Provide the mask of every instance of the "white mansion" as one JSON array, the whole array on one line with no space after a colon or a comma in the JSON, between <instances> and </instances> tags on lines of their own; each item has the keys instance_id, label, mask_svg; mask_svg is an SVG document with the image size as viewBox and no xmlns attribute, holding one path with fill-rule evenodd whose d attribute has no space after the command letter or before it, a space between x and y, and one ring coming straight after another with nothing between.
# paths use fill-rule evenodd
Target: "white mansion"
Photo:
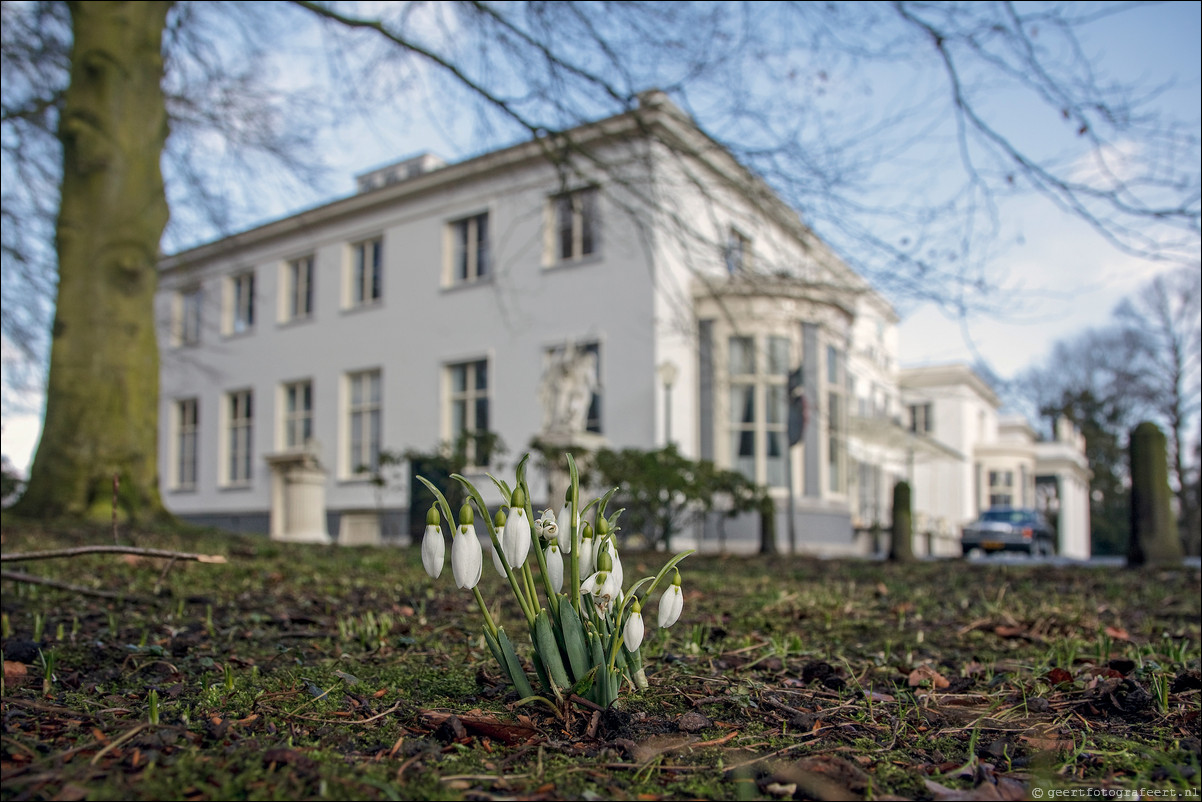
<instances>
[{"instance_id":1,"label":"white mansion","mask_svg":"<svg viewBox=\"0 0 1202 802\"><path fill-rule=\"evenodd\" d=\"M887 302L829 251L773 192L704 135L660 93L648 93L638 109L551 138L536 140L449 165L428 154L360 176L355 195L163 259L158 304L162 335L160 442L161 486L167 507L185 519L280 537L360 542L407 528L410 489L406 480L383 491L369 480L381 450L433 449L465 432L494 431L510 449L509 463L538 435L567 445L654 448L674 442L683 454L738 470L771 489L778 502L777 538L786 546L792 508L798 549L812 553L866 553L874 548L869 528L887 524L893 483L907 478L915 485L916 552L958 553L957 529L990 505L1035 506L1037 486L1054 477L1062 554L1089 555L1088 478L1079 434L1062 426L1055 443L1038 443L1026 426L998 418L998 399L967 367L898 370L897 317ZM795 447L788 446L789 373L806 400L809 421ZM755 546L755 520L727 524L728 546ZM694 533L704 547L713 534L706 525Z\"/></svg>"}]
</instances>

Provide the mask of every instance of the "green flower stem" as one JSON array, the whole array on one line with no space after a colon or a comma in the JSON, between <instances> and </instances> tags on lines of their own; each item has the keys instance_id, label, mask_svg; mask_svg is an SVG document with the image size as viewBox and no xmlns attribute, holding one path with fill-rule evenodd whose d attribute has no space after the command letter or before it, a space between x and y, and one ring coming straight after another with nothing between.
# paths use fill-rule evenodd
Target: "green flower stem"
<instances>
[{"instance_id":1,"label":"green flower stem","mask_svg":"<svg viewBox=\"0 0 1202 802\"><path fill-rule=\"evenodd\" d=\"M472 588L474 596L484 618L486 627L488 631L494 639L497 637L498 628L495 623L479 590L478 585Z\"/></svg>"},{"instance_id":2,"label":"green flower stem","mask_svg":"<svg viewBox=\"0 0 1202 802\"><path fill-rule=\"evenodd\" d=\"M547 570L546 559L543 552L541 536L532 530L532 549L535 553L536 559L539 566L545 593L550 610L556 620L558 620L559 596L552 586ZM526 514L531 522L535 521L528 488L523 481L521 486L525 493L526 502L525 506Z\"/></svg>"},{"instance_id":3,"label":"green flower stem","mask_svg":"<svg viewBox=\"0 0 1202 802\"><path fill-rule=\"evenodd\" d=\"M527 591L534 604L540 607L538 599L537 590L531 569L528 563L524 563L521 567L521 576Z\"/></svg>"},{"instance_id":4,"label":"green flower stem","mask_svg":"<svg viewBox=\"0 0 1202 802\"><path fill-rule=\"evenodd\" d=\"M573 530L571 534L572 548L569 561L569 590L572 604L583 620L585 616L581 608L579 564L581 544L579 518L579 476L578 469L572 454L568 452L567 461L569 465L571 497L569 524Z\"/></svg>"}]
</instances>

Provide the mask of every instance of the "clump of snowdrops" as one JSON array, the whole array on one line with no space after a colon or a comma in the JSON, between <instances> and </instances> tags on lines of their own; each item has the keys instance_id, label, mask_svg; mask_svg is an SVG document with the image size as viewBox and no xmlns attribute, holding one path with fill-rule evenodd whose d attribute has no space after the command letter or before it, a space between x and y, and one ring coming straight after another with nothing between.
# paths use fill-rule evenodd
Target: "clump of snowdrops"
<instances>
[{"instance_id":1,"label":"clump of snowdrops","mask_svg":"<svg viewBox=\"0 0 1202 802\"><path fill-rule=\"evenodd\" d=\"M429 511L422 547L423 566L432 579L441 575L445 560L445 542L440 521L459 521L452 529L451 562L455 585L473 593L483 620L485 640L501 668L524 699L538 696L510 638L494 619L478 587L484 557L476 522L481 520L490 538L494 567L506 578L524 616L534 653L531 661L542 689L559 700L574 693L604 707L614 703L622 687L646 689L641 649L645 628L642 612L643 602L662 589L658 604L658 626L669 627L680 617L683 601L677 564L693 551L677 553L659 572L624 587L625 577L615 538L620 510L606 517L606 506L616 489L581 506L578 470L570 454L567 459L571 484L561 511L545 510L535 519L524 474L529 454L518 463L514 488L490 475L503 500L493 516L476 487L462 475L453 474L469 494L456 519L442 493L424 477L418 477L437 497Z\"/></svg>"}]
</instances>

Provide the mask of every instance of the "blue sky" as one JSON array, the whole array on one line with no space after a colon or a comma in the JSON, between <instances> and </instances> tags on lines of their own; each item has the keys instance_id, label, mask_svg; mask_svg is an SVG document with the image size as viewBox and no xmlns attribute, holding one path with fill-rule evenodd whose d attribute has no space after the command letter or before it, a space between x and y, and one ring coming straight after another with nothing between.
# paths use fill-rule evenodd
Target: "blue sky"
<instances>
[{"instance_id":1,"label":"blue sky","mask_svg":"<svg viewBox=\"0 0 1202 802\"><path fill-rule=\"evenodd\" d=\"M901 298L893 299L902 313L900 358L905 366L982 359L1006 379L1048 352L1054 340L1106 322L1114 305L1157 273L1174 265L1139 259L1116 250L1081 221L1064 214L1036 195L1006 198L1001 209L1003 224L998 251L989 264L990 277L1005 288L995 314L952 318L935 306ZM1151 5L1091 24L1082 42L1107 73L1123 81L1175 85L1156 101L1196 127L1202 114L1202 3L1173 2ZM333 178L320 194L301 197L299 206L312 206L353 192L353 175L426 149L454 160L480 151L483 135L470 115L436 118L394 117L369 126L356 121L340 130L328 132L318 145L327 155ZM24 468L37 441L38 415L5 415L3 453ZM1018 129L1037 137L1048 123L1047 110L1016 105L1007 109ZM270 219L296 209L296 196L279 194L265 203L258 217Z\"/></svg>"}]
</instances>

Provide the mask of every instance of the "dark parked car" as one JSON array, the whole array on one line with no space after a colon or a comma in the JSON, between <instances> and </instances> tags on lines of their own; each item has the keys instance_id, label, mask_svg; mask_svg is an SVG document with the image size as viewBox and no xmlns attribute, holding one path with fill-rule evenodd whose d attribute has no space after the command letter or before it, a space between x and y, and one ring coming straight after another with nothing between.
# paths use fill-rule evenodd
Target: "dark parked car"
<instances>
[{"instance_id":1,"label":"dark parked car","mask_svg":"<svg viewBox=\"0 0 1202 802\"><path fill-rule=\"evenodd\" d=\"M965 527L962 532L962 549L965 556L978 548L987 554L1005 551L1018 551L1034 556L1049 556L1055 554L1055 534L1043 515L1036 510L1001 507L985 511L978 520Z\"/></svg>"}]
</instances>

